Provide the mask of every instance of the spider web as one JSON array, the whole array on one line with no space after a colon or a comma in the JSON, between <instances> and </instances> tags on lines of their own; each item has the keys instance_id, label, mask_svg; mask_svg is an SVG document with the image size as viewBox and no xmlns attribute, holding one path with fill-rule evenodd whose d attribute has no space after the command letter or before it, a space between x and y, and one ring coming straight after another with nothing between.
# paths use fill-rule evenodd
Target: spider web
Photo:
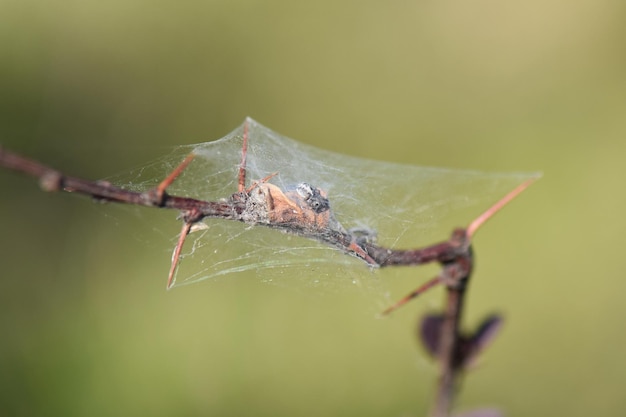
<instances>
[{"instance_id":1,"label":"spider web","mask_svg":"<svg viewBox=\"0 0 626 417\"><path fill-rule=\"evenodd\" d=\"M169 155L117 178L107 179L130 190L143 191L154 187L190 153L195 153L195 159L168 189L168 194L212 201L224 200L237 191L244 125L248 124L247 176L246 185L277 172L269 181L284 190L305 182L326 191L335 217L346 229L375 231L377 244L393 249L422 247L446 240L454 227L464 227L491 205L526 179L536 177L537 173L494 173L415 166L356 158L323 150L289 139L248 118L242 125L221 139L215 141L179 147ZM241 222L217 219L206 219L187 237L176 276L176 286L254 271L261 280L272 283L303 282L308 286L333 287L346 285L369 286L372 280L366 263L326 244L265 226L251 226ZM177 240L172 237L172 249Z\"/></svg>"}]
</instances>

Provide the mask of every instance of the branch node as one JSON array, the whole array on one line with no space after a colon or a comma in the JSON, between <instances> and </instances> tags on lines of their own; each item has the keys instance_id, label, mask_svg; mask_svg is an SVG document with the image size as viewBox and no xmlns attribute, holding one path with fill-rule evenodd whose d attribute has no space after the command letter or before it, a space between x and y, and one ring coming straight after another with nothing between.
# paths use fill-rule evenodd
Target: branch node
<instances>
[{"instance_id":1,"label":"branch node","mask_svg":"<svg viewBox=\"0 0 626 417\"><path fill-rule=\"evenodd\" d=\"M59 171L51 170L44 173L41 177L39 181L39 185L44 191L49 192L60 191L63 187L64 177Z\"/></svg>"},{"instance_id":2,"label":"branch node","mask_svg":"<svg viewBox=\"0 0 626 417\"><path fill-rule=\"evenodd\" d=\"M160 187L155 187L143 193L143 198L147 205L157 207L163 207L167 198L167 194L165 190L158 188Z\"/></svg>"}]
</instances>

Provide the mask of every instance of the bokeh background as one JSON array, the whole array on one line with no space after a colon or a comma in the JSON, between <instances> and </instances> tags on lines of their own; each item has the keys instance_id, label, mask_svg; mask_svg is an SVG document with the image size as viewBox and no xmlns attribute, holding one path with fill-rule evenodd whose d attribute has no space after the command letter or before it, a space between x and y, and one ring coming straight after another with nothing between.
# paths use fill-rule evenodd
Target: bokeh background
<instances>
[{"instance_id":1,"label":"bokeh background","mask_svg":"<svg viewBox=\"0 0 626 417\"><path fill-rule=\"evenodd\" d=\"M626 414L626 374L624 316L624 190L626 146L626 3L607 0L561 1L313 1L24 1L0 0L0 143L87 179L107 177L165 154L173 146L220 138L249 116L282 133L315 146L352 155L406 163L489 170L542 170L545 177L484 228L474 240L479 261L469 296L466 324L473 327L483 315L496 310L506 315L506 327L477 370L466 376L458 403L459 410L494 404L511 416L617 416ZM376 319L371 296L349 291L319 295L261 284L255 277L200 284L168 292L164 290L171 240L180 229L171 212L96 205L84 197L42 193L32 179L0 170L0 414L10 416L198 416L423 416L429 407L437 371L414 340L416 317L442 304L443 291L433 291L386 320ZM388 283L392 299L399 297L435 270L427 269Z\"/></svg>"}]
</instances>

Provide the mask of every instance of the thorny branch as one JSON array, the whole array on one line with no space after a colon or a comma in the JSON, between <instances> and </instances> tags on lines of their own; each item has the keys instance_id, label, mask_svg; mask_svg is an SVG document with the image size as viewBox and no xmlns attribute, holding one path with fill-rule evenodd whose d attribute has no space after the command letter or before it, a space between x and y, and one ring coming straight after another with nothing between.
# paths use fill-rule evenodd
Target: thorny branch
<instances>
[{"instance_id":1,"label":"thorny branch","mask_svg":"<svg viewBox=\"0 0 626 417\"><path fill-rule=\"evenodd\" d=\"M297 192L290 194L267 182L275 173L245 188L247 135L245 126L238 191L227 199L215 202L170 195L165 190L193 160L193 154L188 156L175 170L156 187L144 192L129 191L104 181L90 181L66 175L54 169L0 147L0 166L35 177L44 191L63 191L83 194L102 201L180 210L184 224L174 252L168 282L168 288L172 285L177 263L183 243L193 224L205 218L218 218L245 222L277 228L325 242L363 260L373 267L414 266L438 261L442 268L441 273L387 309L382 314L388 314L433 286L443 284L447 289L448 299L444 315L426 317L423 322L422 342L439 361L441 370L436 399L431 415L435 417L449 416L458 374L480 347L482 333L493 333L484 328L470 339L458 332L464 295L471 273L473 264L471 237L482 224L532 183L534 179L524 182L480 216L465 229L455 229L449 240L422 248L401 250L381 247L368 240L367 236L356 236L343 228L333 217L324 191L303 183L298 186ZM485 324L494 328L500 321Z\"/></svg>"}]
</instances>

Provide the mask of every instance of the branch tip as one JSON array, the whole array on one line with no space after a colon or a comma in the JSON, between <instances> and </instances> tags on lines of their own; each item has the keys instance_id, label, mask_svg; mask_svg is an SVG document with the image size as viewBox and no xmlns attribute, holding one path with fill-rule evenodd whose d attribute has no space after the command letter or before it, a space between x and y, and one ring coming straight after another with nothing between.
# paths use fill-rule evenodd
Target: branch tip
<instances>
[{"instance_id":1,"label":"branch tip","mask_svg":"<svg viewBox=\"0 0 626 417\"><path fill-rule=\"evenodd\" d=\"M470 239L476 231L488 220L533 183L540 177L534 177L522 183L493 205L473 221L470 224L467 229L467 235Z\"/></svg>"}]
</instances>

